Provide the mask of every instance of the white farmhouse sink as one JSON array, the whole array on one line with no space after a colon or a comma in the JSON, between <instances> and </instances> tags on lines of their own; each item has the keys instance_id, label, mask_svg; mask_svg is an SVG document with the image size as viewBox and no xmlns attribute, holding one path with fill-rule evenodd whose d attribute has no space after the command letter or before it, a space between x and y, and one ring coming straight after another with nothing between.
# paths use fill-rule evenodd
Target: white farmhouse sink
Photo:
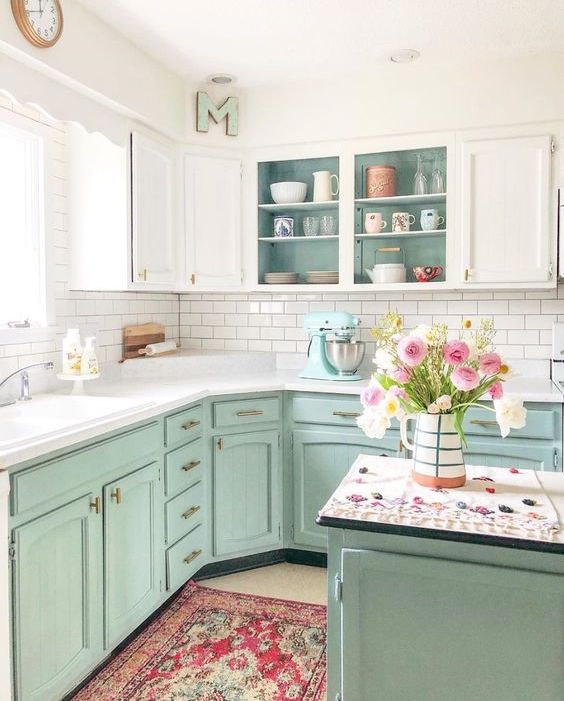
<instances>
[{"instance_id":1,"label":"white farmhouse sink","mask_svg":"<svg viewBox=\"0 0 564 701\"><path fill-rule=\"evenodd\" d=\"M17 446L23 443L52 435L64 430L123 416L151 406L153 402L141 402L137 399L113 397L84 396L36 395L31 401L21 402L5 407L0 407L0 450Z\"/></svg>"}]
</instances>

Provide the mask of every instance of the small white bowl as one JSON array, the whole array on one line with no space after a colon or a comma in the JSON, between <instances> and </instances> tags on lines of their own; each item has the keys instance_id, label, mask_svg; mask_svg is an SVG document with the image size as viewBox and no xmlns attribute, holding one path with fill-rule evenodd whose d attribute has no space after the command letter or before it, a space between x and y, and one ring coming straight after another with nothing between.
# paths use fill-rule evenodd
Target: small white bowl
<instances>
[{"instance_id":1,"label":"small white bowl","mask_svg":"<svg viewBox=\"0 0 564 701\"><path fill-rule=\"evenodd\" d=\"M304 202L307 194L307 183L299 182L290 182L284 182L272 183L270 186L271 195L273 200L276 204L288 204Z\"/></svg>"}]
</instances>

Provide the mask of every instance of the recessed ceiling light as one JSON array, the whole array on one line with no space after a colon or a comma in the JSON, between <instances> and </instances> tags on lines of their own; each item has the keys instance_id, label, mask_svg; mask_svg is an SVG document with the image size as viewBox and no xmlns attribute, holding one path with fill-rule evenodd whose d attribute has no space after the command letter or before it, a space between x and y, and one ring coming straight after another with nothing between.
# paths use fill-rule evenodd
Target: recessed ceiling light
<instances>
[{"instance_id":1,"label":"recessed ceiling light","mask_svg":"<svg viewBox=\"0 0 564 701\"><path fill-rule=\"evenodd\" d=\"M397 63L407 63L412 62L420 57L420 53L416 50L412 49L403 49L393 53L390 57L390 61Z\"/></svg>"},{"instance_id":2,"label":"recessed ceiling light","mask_svg":"<svg viewBox=\"0 0 564 701\"><path fill-rule=\"evenodd\" d=\"M218 73L214 74L208 75L207 82L216 84L221 85L227 85L233 83L236 79L234 75L223 73Z\"/></svg>"}]
</instances>

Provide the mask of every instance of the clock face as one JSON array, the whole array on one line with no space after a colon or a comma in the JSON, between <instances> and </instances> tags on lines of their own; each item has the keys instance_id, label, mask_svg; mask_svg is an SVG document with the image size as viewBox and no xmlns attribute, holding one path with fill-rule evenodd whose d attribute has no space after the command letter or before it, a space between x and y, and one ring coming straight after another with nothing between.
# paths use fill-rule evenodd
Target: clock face
<instances>
[{"instance_id":1,"label":"clock face","mask_svg":"<svg viewBox=\"0 0 564 701\"><path fill-rule=\"evenodd\" d=\"M19 27L29 41L38 46L45 47L54 45L60 36L63 26L63 17L59 0L12 0L12 8Z\"/></svg>"}]
</instances>

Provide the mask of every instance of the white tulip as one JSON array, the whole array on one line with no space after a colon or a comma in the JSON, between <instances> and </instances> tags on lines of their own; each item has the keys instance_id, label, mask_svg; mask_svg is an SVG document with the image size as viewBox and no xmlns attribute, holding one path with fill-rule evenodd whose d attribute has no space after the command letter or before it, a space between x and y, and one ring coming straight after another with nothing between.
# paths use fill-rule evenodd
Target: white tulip
<instances>
[{"instance_id":1,"label":"white tulip","mask_svg":"<svg viewBox=\"0 0 564 701\"><path fill-rule=\"evenodd\" d=\"M440 413L440 409L438 405L435 403L430 403L427 407L427 412L430 414L436 414Z\"/></svg>"},{"instance_id":2,"label":"white tulip","mask_svg":"<svg viewBox=\"0 0 564 701\"><path fill-rule=\"evenodd\" d=\"M417 337L424 341L428 344L431 344L433 339L432 338L431 327L425 324L420 324L414 329L412 331L410 335Z\"/></svg>"},{"instance_id":3,"label":"white tulip","mask_svg":"<svg viewBox=\"0 0 564 701\"><path fill-rule=\"evenodd\" d=\"M442 411L449 411L452 407L452 398L448 395L442 395L437 398L435 403L438 408Z\"/></svg>"},{"instance_id":4,"label":"white tulip","mask_svg":"<svg viewBox=\"0 0 564 701\"><path fill-rule=\"evenodd\" d=\"M380 406L370 406L366 408L361 416L357 418L357 424L369 438L383 439L386 431L391 425L390 418L381 411Z\"/></svg>"},{"instance_id":5,"label":"white tulip","mask_svg":"<svg viewBox=\"0 0 564 701\"><path fill-rule=\"evenodd\" d=\"M463 339L468 347L469 351L469 356L468 361L471 362L477 360L478 356L478 352L476 343L474 338L469 337Z\"/></svg>"},{"instance_id":6,"label":"white tulip","mask_svg":"<svg viewBox=\"0 0 564 701\"><path fill-rule=\"evenodd\" d=\"M391 370L395 366L395 362L393 356L386 349L382 348L378 348L375 353L374 362L378 369L382 371L386 371Z\"/></svg>"},{"instance_id":7,"label":"white tulip","mask_svg":"<svg viewBox=\"0 0 564 701\"><path fill-rule=\"evenodd\" d=\"M387 417L391 418L397 416L400 410L401 406L397 396L388 392L383 401L381 402L380 407L382 411Z\"/></svg>"},{"instance_id":8,"label":"white tulip","mask_svg":"<svg viewBox=\"0 0 564 701\"><path fill-rule=\"evenodd\" d=\"M526 423L527 410L523 407L523 401L515 398L504 398L499 400L494 401L494 405L496 413L496 418L500 427L501 437L506 437L509 433L511 429L519 429L524 427Z\"/></svg>"}]
</instances>

